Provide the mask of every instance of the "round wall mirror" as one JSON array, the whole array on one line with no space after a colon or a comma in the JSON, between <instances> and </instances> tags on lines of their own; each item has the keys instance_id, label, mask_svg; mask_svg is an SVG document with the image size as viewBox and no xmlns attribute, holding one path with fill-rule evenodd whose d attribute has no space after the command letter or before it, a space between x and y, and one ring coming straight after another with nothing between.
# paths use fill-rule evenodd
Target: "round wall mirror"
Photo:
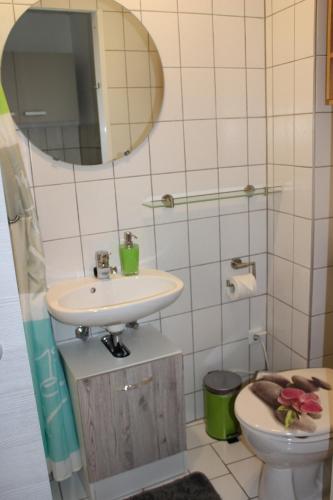
<instances>
[{"instance_id":1,"label":"round wall mirror","mask_svg":"<svg viewBox=\"0 0 333 500\"><path fill-rule=\"evenodd\" d=\"M36 4L25 12L15 24L8 37L3 50L1 65L1 77L3 86L13 118L17 126L34 145L55 159L79 165L96 165L118 159L131 153L146 138L159 114L163 98L163 72L160 57L153 41L148 32L135 15L113 0L97 0L97 10L75 9L64 9L50 8Z\"/></svg>"}]
</instances>

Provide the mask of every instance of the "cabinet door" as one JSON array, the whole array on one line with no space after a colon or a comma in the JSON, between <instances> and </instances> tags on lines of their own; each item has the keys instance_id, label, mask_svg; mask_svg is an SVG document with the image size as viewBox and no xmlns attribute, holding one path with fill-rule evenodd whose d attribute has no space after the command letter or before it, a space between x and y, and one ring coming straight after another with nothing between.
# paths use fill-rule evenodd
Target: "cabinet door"
<instances>
[{"instance_id":1,"label":"cabinet door","mask_svg":"<svg viewBox=\"0 0 333 500\"><path fill-rule=\"evenodd\" d=\"M78 390L82 430L89 481L94 482L177 453L185 449L185 440L183 394L182 355L177 355L126 369L79 381Z\"/></svg>"},{"instance_id":2,"label":"cabinet door","mask_svg":"<svg viewBox=\"0 0 333 500\"><path fill-rule=\"evenodd\" d=\"M74 59L71 54L14 53L17 84L18 103L20 112L20 123L26 125L37 124L78 123L79 116L77 90Z\"/></svg>"}]
</instances>

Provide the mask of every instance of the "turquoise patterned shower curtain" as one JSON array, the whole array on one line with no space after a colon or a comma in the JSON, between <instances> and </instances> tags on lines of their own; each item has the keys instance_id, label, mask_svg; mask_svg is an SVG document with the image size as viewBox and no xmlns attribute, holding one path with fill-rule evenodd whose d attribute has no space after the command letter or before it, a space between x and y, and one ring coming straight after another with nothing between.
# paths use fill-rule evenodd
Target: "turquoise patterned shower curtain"
<instances>
[{"instance_id":1,"label":"turquoise patterned shower curtain","mask_svg":"<svg viewBox=\"0 0 333 500\"><path fill-rule=\"evenodd\" d=\"M26 175L15 129L8 108L3 90L0 85L0 164L4 187L8 217L10 222L11 237L25 333L35 394L45 452L49 468L55 480L62 481L81 468L81 460L70 398L61 363L54 339L50 319L45 302L46 283L44 258L36 214Z\"/></svg>"}]
</instances>

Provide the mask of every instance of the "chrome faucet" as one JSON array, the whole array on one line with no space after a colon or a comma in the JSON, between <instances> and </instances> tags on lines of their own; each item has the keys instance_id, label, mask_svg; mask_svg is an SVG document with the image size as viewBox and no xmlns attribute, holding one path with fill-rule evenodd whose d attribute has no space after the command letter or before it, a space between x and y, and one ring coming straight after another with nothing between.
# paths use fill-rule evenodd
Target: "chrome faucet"
<instances>
[{"instance_id":1,"label":"chrome faucet","mask_svg":"<svg viewBox=\"0 0 333 500\"><path fill-rule=\"evenodd\" d=\"M109 260L110 252L109 252L105 250L98 250L95 254L95 263L96 261L95 276L99 279L110 279L110 276L117 273L117 267L115 266L111 266L110 268Z\"/></svg>"}]
</instances>

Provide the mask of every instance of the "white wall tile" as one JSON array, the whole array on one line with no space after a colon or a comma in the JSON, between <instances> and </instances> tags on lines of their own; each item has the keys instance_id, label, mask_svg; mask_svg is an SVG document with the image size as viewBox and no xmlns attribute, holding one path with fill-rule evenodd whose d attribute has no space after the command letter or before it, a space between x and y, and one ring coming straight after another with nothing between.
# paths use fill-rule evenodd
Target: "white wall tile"
<instances>
[{"instance_id":1,"label":"white wall tile","mask_svg":"<svg viewBox=\"0 0 333 500\"><path fill-rule=\"evenodd\" d=\"M240 256L244 256L249 254L249 234L248 213L227 215L221 217L221 259L225 260Z\"/></svg>"},{"instance_id":2,"label":"white wall tile","mask_svg":"<svg viewBox=\"0 0 333 500\"><path fill-rule=\"evenodd\" d=\"M141 6L142 10L146 10L161 11L165 12L167 11L176 12L177 10L177 1L175 0L141 0Z\"/></svg>"},{"instance_id":3,"label":"white wall tile","mask_svg":"<svg viewBox=\"0 0 333 500\"><path fill-rule=\"evenodd\" d=\"M299 115L295 116L295 165L302 166L309 166L309 167L313 165L313 114L306 114L304 115Z\"/></svg>"},{"instance_id":4,"label":"white wall tile","mask_svg":"<svg viewBox=\"0 0 333 500\"><path fill-rule=\"evenodd\" d=\"M295 190L294 205L295 215L311 218L312 214L312 180L313 176L312 173L312 169L295 167Z\"/></svg>"},{"instance_id":5,"label":"white wall tile","mask_svg":"<svg viewBox=\"0 0 333 500\"><path fill-rule=\"evenodd\" d=\"M182 293L178 299L172 304L161 311L161 318L173 315L180 314L185 312L190 311L191 307L190 276L189 269L182 269L180 270L176 270L171 273L181 279L184 283L184 288Z\"/></svg>"},{"instance_id":6,"label":"white wall tile","mask_svg":"<svg viewBox=\"0 0 333 500\"><path fill-rule=\"evenodd\" d=\"M215 100L214 77L214 73L213 69L207 68L182 68L183 96L184 116L185 120L192 119L215 118Z\"/></svg>"},{"instance_id":7,"label":"white wall tile","mask_svg":"<svg viewBox=\"0 0 333 500\"><path fill-rule=\"evenodd\" d=\"M274 267L273 288L274 286L274 296L284 302L291 305L292 303L292 280L293 266L291 262L285 260L278 257L274 257L273 263Z\"/></svg>"},{"instance_id":8,"label":"white wall tile","mask_svg":"<svg viewBox=\"0 0 333 500\"><path fill-rule=\"evenodd\" d=\"M315 6L316 2L313 0L306 0L295 5L295 59L299 59L311 56L314 54L315 31Z\"/></svg>"},{"instance_id":9,"label":"white wall tile","mask_svg":"<svg viewBox=\"0 0 333 500\"><path fill-rule=\"evenodd\" d=\"M35 195L37 210L41 233L43 241L47 240L71 237L79 235L79 228L76 201L75 188L73 184L66 184L62 185L48 186L35 188Z\"/></svg>"},{"instance_id":10,"label":"white wall tile","mask_svg":"<svg viewBox=\"0 0 333 500\"><path fill-rule=\"evenodd\" d=\"M43 246L45 255L46 273L47 281L48 285L65 279L76 278L84 275L80 238L67 238L69 239L53 240L55 241L44 242Z\"/></svg>"},{"instance_id":11,"label":"white wall tile","mask_svg":"<svg viewBox=\"0 0 333 500\"><path fill-rule=\"evenodd\" d=\"M248 343L248 339L223 345L222 352L223 365L223 369L235 371L237 373L246 378L249 375L245 372L248 372L249 368Z\"/></svg>"},{"instance_id":12,"label":"white wall tile","mask_svg":"<svg viewBox=\"0 0 333 500\"><path fill-rule=\"evenodd\" d=\"M276 65L292 61L294 58L294 9L287 9L277 13L273 17L273 64Z\"/></svg>"},{"instance_id":13,"label":"white wall tile","mask_svg":"<svg viewBox=\"0 0 333 500\"><path fill-rule=\"evenodd\" d=\"M205 67L214 65L213 58L213 34L211 17L206 15L190 14L180 14L179 18L181 61L183 67Z\"/></svg>"},{"instance_id":14,"label":"white wall tile","mask_svg":"<svg viewBox=\"0 0 333 500\"><path fill-rule=\"evenodd\" d=\"M262 19L246 18L246 66L252 68L265 68L265 49L264 51L265 43L265 27L264 20Z\"/></svg>"},{"instance_id":15,"label":"white wall tile","mask_svg":"<svg viewBox=\"0 0 333 500\"><path fill-rule=\"evenodd\" d=\"M247 162L247 125L245 119L226 119L224 120L218 120L218 156L219 166L223 167L226 166L234 166L245 165Z\"/></svg>"},{"instance_id":16,"label":"white wall tile","mask_svg":"<svg viewBox=\"0 0 333 500\"><path fill-rule=\"evenodd\" d=\"M238 17L220 16L214 16L214 36L215 58L215 65L218 67L236 67L240 68L245 66L245 45L244 22L243 18ZM223 3L228 3L231 5L229 1L227 0ZM236 4L233 0L232 5Z\"/></svg>"},{"instance_id":17,"label":"white wall tile","mask_svg":"<svg viewBox=\"0 0 333 500\"><path fill-rule=\"evenodd\" d=\"M183 127L181 122L161 122L156 125L150 135L150 140L151 170L153 174L158 173L163 173L181 171L185 169L184 154L184 146Z\"/></svg>"},{"instance_id":18,"label":"white wall tile","mask_svg":"<svg viewBox=\"0 0 333 500\"><path fill-rule=\"evenodd\" d=\"M267 216L266 211L259 211L255 212L250 212L250 254L256 254L263 253L267 251Z\"/></svg>"},{"instance_id":19,"label":"white wall tile","mask_svg":"<svg viewBox=\"0 0 333 500\"><path fill-rule=\"evenodd\" d=\"M201 309L193 312L193 324L194 346L194 351L199 351L215 347L222 343L222 334L221 311L221 306L216 306L205 309Z\"/></svg>"},{"instance_id":20,"label":"white wall tile","mask_svg":"<svg viewBox=\"0 0 333 500\"><path fill-rule=\"evenodd\" d=\"M195 420L195 393L191 393L193 394L189 394L185 395L185 416L186 424Z\"/></svg>"},{"instance_id":21,"label":"white wall tile","mask_svg":"<svg viewBox=\"0 0 333 500\"><path fill-rule=\"evenodd\" d=\"M316 316L312 317L311 322L311 331L310 354L310 358L316 358L321 357L325 355L329 355L333 353L333 314L331 313L325 315L323 314Z\"/></svg>"},{"instance_id":22,"label":"white wall tile","mask_svg":"<svg viewBox=\"0 0 333 500\"><path fill-rule=\"evenodd\" d=\"M170 340L177 346L181 349L183 354L188 354L193 352L192 322L190 313L187 313L162 319L161 324L162 330L162 334L166 336Z\"/></svg>"},{"instance_id":23,"label":"white wall tile","mask_svg":"<svg viewBox=\"0 0 333 500\"><path fill-rule=\"evenodd\" d=\"M192 296L192 303L194 309L202 308L216 305L221 302L220 291L220 265L215 263L191 268Z\"/></svg>"},{"instance_id":24,"label":"white wall tile","mask_svg":"<svg viewBox=\"0 0 333 500\"><path fill-rule=\"evenodd\" d=\"M333 312L333 267L318 269L313 271L313 279L312 302L312 315L327 313L325 312Z\"/></svg>"},{"instance_id":25,"label":"white wall tile","mask_svg":"<svg viewBox=\"0 0 333 500\"><path fill-rule=\"evenodd\" d=\"M153 217L152 210L142 205L143 201L151 196L150 178L146 176L141 177L134 177L126 179L116 179L115 183L116 189L117 207L119 227L121 229L152 225L153 221Z\"/></svg>"},{"instance_id":26,"label":"white wall tile","mask_svg":"<svg viewBox=\"0 0 333 500\"><path fill-rule=\"evenodd\" d=\"M266 163L266 118L248 118L248 161L250 165L262 164Z\"/></svg>"},{"instance_id":27,"label":"white wall tile","mask_svg":"<svg viewBox=\"0 0 333 500\"><path fill-rule=\"evenodd\" d=\"M310 302L310 270L304 267L294 264L293 277L293 306L297 309L306 314L309 314Z\"/></svg>"},{"instance_id":28,"label":"white wall tile","mask_svg":"<svg viewBox=\"0 0 333 500\"><path fill-rule=\"evenodd\" d=\"M324 167L315 169L314 178L315 176L315 218L327 218L333 216L333 199L331 195L333 183L333 169L330 167Z\"/></svg>"},{"instance_id":29,"label":"white wall tile","mask_svg":"<svg viewBox=\"0 0 333 500\"><path fill-rule=\"evenodd\" d=\"M275 371L280 371L287 370L291 369L291 350L287 347L278 341L273 340L273 358L272 369Z\"/></svg>"},{"instance_id":30,"label":"white wall tile","mask_svg":"<svg viewBox=\"0 0 333 500\"><path fill-rule=\"evenodd\" d=\"M70 183L74 182L73 166L67 163L53 160L51 157L43 153L35 147L31 147L31 159L32 165L33 181L35 186Z\"/></svg>"},{"instance_id":31,"label":"white wall tile","mask_svg":"<svg viewBox=\"0 0 333 500\"><path fill-rule=\"evenodd\" d=\"M306 219L295 217L294 220L294 262L307 267L311 267L312 234L312 225L311 221Z\"/></svg>"},{"instance_id":32,"label":"white wall tile","mask_svg":"<svg viewBox=\"0 0 333 500\"><path fill-rule=\"evenodd\" d=\"M322 166L331 165L332 163L332 114L324 113L317 113L316 116L316 128L315 132L316 148L316 166Z\"/></svg>"},{"instance_id":33,"label":"white wall tile","mask_svg":"<svg viewBox=\"0 0 333 500\"><path fill-rule=\"evenodd\" d=\"M232 342L246 338L247 340L249 335L250 319L250 312L249 299L232 302L222 305L222 314L223 336L223 344Z\"/></svg>"},{"instance_id":34,"label":"white wall tile","mask_svg":"<svg viewBox=\"0 0 333 500\"><path fill-rule=\"evenodd\" d=\"M166 270L164 271L175 269L188 267L189 263L189 256L188 241L187 226L187 222L179 222L179 223L160 225L155 227L156 235L157 265L159 269Z\"/></svg>"},{"instance_id":35,"label":"white wall tile","mask_svg":"<svg viewBox=\"0 0 333 500\"><path fill-rule=\"evenodd\" d=\"M116 177L126 177L133 176L146 175L150 174L149 149L149 142L147 138L140 146L136 147L134 151L132 151L130 155L125 156L121 159L116 162L114 170ZM98 167L98 170L100 170L104 167Z\"/></svg>"},{"instance_id":36,"label":"white wall tile","mask_svg":"<svg viewBox=\"0 0 333 500\"><path fill-rule=\"evenodd\" d=\"M278 164L287 165L292 165L294 160L293 150L294 144L293 138L294 120L294 116L282 116L274 118L274 162Z\"/></svg>"},{"instance_id":37,"label":"white wall tile","mask_svg":"<svg viewBox=\"0 0 333 500\"><path fill-rule=\"evenodd\" d=\"M217 168L217 153L216 120L198 120L196 121L185 121L184 124L185 144L186 166L186 170L195 170L213 168Z\"/></svg>"},{"instance_id":38,"label":"white wall tile","mask_svg":"<svg viewBox=\"0 0 333 500\"><path fill-rule=\"evenodd\" d=\"M223 168L219 169L219 191L224 192L242 190L248 183L248 167L242 166L243 167ZM224 215L248 211L248 199L241 197L238 198L220 199L220 213Z\"/></svg>"},{"instance_id":39,"label":"white wall tile","mask_svg":"<svg viewBox=\"0 0 333 500\"><path fill-rule=\"evenodd\" d=\"M211 0L178 0L178 8L179 12L183 12L204 13L208 13L206 14L212 13L212 4Z\"/></svg>"},{"instance_id":40,"label":"white wall tile","mask_svg":"<svg viewBox=\"0 0 333 500\"><path fill-rule=\"evenodd\" d=\"M231 2L228 0L213 0L213 13L216 14L226 15L233 16L231 15L239 16L243 16L244 14L244 0L234 0Z\"/></svg>"},{"instance_id":41,"label":"white wall tile","mask_svg":"<svg viewBox=\"0 0 333 500\"><path fill-rule=\"evenodd\" d=\"M266 67L268 68L272 66L273 62L273 32L272 28L273 22L273 18L271 17L266 17L265 24L266 35L265 37L266 59ZM268 15L267 13L266 16Z\"/></svg>"},{"instance_id":42,"label":"white wall tile","mask_svg":"<svg viewBox=\"0 0 333 500\"><path fill-rule=\"evenodd\" d=\"M281 213L275 213L273 222L274 226L274 254L278 256L289 260L293 260L293 223L294 221L293 216L287 214Z\"/></svg>"},{"instance_id":43,"label":"white wall tile","mask_svg":"<svg viewBox=\"0 0 333 500\"><path fill-rule=\"evenodd\" d=\"M179 39L178 21L176 13L144 12L142 14L142 22L152 37L158 49L162 61L163 67L167 67L180 66Z\"/></svg>"},{"instance_id":44,"label":"white wall tile","mask_svg":"<svg viewBox=\"0 0 333 500\"><path fill-rule=\"evenodd\" d=\"M293 311L292 307L279 301L274 299L273 302L273 316L274 314L273 331L274 337L281 342L291 347L292 333L292 325Z\"/></svg>"},{"instance_id":45,"label":"white wall tile","mask_svg":"<svg viewBox=\"0 0 333 500\"><path fill-rule=\"evenodd\" d=\"M214 347L216 348L209 349L195 353L194 356L195 378L195 389L198 390L202 389L203 379L208 372L214 370L220 370L222 362L221 347Z\"/></svg>"},{"instance_id":46,"label":"white wall tile","mask_svg":"<svg viewBox=\"0 0 333 500\"><path fill-rule=\"evenodd\" d=\"M289 213L293 213L294 199L294 171L293 167L281 165L276 165L274 168L274 186L281 186L282 191L278 193L274 194L274 209Z\"/></svg>"},{"instance_id":47,"label":"white wall tile","mask_svg":"<svg viewBox=\"0 0 333 500\"><path fill-rule=\"evenodd\" d=\"M294 309L293 312L293 324L292 343L292 347L297 353L306 358L308 357L308 348L309 326L309 318L307 315L300 312Z\"/></svg>"},{"instance_id":48,"label":"white wall tile","mask_svg":"<svg viewBox=\"0 0 333 500\"><path fill-rule=\"evenodd\" d=\"M85 165L84 168L74 165L74 173L76 182L92 181L99 180L110 179L114 177L114 171L112 163L108 163L98 166L94 165L93 166Z\"/></svg>"},{"instance_id":49,"label":"white wall tile","mask_svg":"<svg viewBox=\"0 0 333 500\"><path fill-rule=\"evenodd\" d=\"M79 183L77 185L77 194L81 234L91 234L115 230L117 227L117 219L115 199L114 188L114 184L113 180L107 180L103 181L98 181Z\"/></svg>"},{"instance_id":50,"label":"white wall tile","mask_svg":"<svg viewBox=\"0 0 333 500\"><path fill-rule=\"evenodd\" d=\"M313 96L314 80L315 77L314 72L314 58L312 57L307 59L295 62L295 113L312 113L314 106Z\"/></svg>"},{"instance_id":51,"label":"white wall tile","mask_svg":"<svg viewBox=\"0 0 333 500\"><path fill-rule=\"evenodd\" d=\"M198 265L218 261L220 257L219 244L220 239L219 235L220 231L219 226L219 221L218 217L214 217L210 218L191 221L189 224L190 254L191 265ZM206 244L202 244L203 240Z\"/></svg>"},{"instance_id":52,"label":"white wall tile","mask_svg":"<svg viewBox=\"0 0 333 500\"><path fill-rule=\"evenodd\" d=\"M265 13L265 4L264 0L245 0L245 16L258 17L264 17Z\"/></svg>"},{"instance_id":53,"label":"white wall tile","mask_svg":"<svg viewBox=\"0 0 333 500\"><path fill-rule=\"evenodd\" d=\"M245 69L232 69L216 68L216 89L217 111L217 117L221 118L242 117L246 117L246 74Z\"/></svg>"},{"instance_id":54,"label":"white wall tile","mask_svg":"<svg viewBox=\"0 0 333 500\"><path fill-rule=\"evenodd\" d=\"M254 117L255 116L265 116L266 112L265 105L265 70L261 69L247 69L247 88L248 110L248 116Z\"/></svg>"},{"instance_id":55,"label":"white wall tile","mask_svg":"<svg viewBox=\"0 0 333 500\"><path fill-rule=\"evenodd\" d=\"M14 23L14 14L13 5L11 4L0 4L1 29L0 34L0 44L2 48L4 44Z\"/></svg>"},{"instance_id":56,"label":"white wall tile","mask_svg":"<svg viewBox=\"0 0 333 500\"><path fill-rule=\"evenodd\" d=\"M216 193L218 190L218 173L217 169L211 169L209 170L187 172L186 176L187 182L187 192L189 196L207 193ZM216 199L215 201L209 201L194 203L188 205L188 213L189 219L199 219L212 216L217 216L219 212L219 203Z\"/></svg>"},{"instance_id":57,"label":"white wall tile","mask_svg":"<svg viewBox=\"0 0 333 500\"><path fill-rule=\"evenodd\" d=\"M179 68L164 68L164 93L162 107L160 114L158 118L159 121L178 120L183 118L182 104L181 85L181 76Z\"/></svg>"},{"instance_id":58,"label":"white wall tile","mask_svg":"<svg viewBox=\"0 0 333 500\"><path fill-rule=\"evenodd\" d=\"M273 68L273 109L274 115L279 115L294 114L294 78L295 64L293 61L292 63L284 64Z\"/></svg>"},{"instance_id":59,"label":"white wall tile","mask_svg":"<svg viewBox=\"0 0 333 500\"><path fill-rule=\"evenodd\" d=\"M314 221L314 238L313 263L314 267L318 267L333 266L333 219L322 219Z\"/></svg>"},{"instance_id":60,"label":"white wall tile","mask_svg":"<svg viewBox=\"0 0 333 500\"><path fill-rule=\"evenodd\" d=\"M267 185L266 165L251 165L249 168L249 183L259 188ZM262 196L256 196L249 199L250 210L258 210L267 208L267 201L266 197Z\"/></svg>"}]
</instances>

